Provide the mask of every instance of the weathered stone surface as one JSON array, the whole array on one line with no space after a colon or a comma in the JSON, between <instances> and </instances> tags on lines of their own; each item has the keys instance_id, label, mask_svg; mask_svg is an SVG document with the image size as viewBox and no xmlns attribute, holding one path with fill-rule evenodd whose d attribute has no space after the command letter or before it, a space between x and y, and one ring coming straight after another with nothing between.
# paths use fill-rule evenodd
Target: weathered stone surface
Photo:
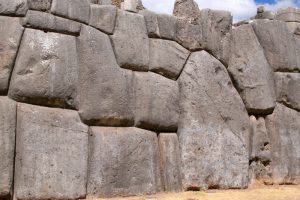
<instances>
[{"instance_id":1,"label":"weathered stone surface","mask_svg":"<svg viewBox=\"0 0 300 200\"><path fill-rule=\"evenodd\" d=\"M30 28L39 29L47 31L50 31L62 33L74 35L79 35L81 26L81 24L77 22L63 18L55 16L51 14L44 12L29 10L26 15L26 16L23 20L23 25Z\"/></svg>"},{"instance_id":2,"label":"weathered stone surface","mask_svg":"<svg viewBox=\"0 0 300 200\"><path fill-rule=\"evenodd\" d=\"M273 182L276 184L300 184L300 136L299 138L300 130L300 113L288 108L281 104L277 104L273 114L266 117L266 126L270 137L271 153L271 166Z\"/></svg>"},{"instance_id":3,"label":"weathered stone surface","mask_svg":"<svg viewBox=\"0 0 300 200\"><path fill-rule=\"evenodd\" d=\"M139 10L143 10L144 8L142 4L142 1L140 0L124 0L122 4L121 9L131 12L137 13Z\"/></svg>"},{"instance_id":4,"label":"weathered stone surface","mask_svg":"<svg viewBox=\"0 0 300 200\"><path fill-rule=\"evenodd\" d=\"M0 97L0 161L1 159L0 166L0 199L7 198L11 197L12 186L13 182L14 157L15 145L15 137L16 115L16 103L6 97Z\"/></svg>"},{"instance_id":5,"label":"weathered stone surface","mask_svg":"<svg viewBox=\"0 0 300 200\"><path fill-rule=\"evenodd\" d=\"M17 101L53 107L58 107L77 108L77 94L78 70L76 44L75 37L56 33L46 33L40 30L26 29L24 33L22 41L17 58L9 89L9 96Z\"/></svg>"},{"instance_id":6,"label":"weathered stone surface","mask_svg":"<svg viewBox=\"0 0 300 200\"><path fill-rule=\"evenodd\" d=\"M136 128L117 128L95 127L90 127L90 134L89 144L90 148L89 168L88 187L87 185L88 195L94 197L102 197L121 196L136 195L155 193L161 191L161 184L159 162L158 140L157 139L156 133Z\"/></svg>"},{"instance_id":7,"label":"weathered stone surface","mask_svg":"<svg viewBox=\"0 0 300 200\"><path fill-rule=\"evenodd\" d=\"M266 19L273 20L275 18L275 14L271 11L263 11L265 12L257 13L257 16L256 14L255 19Z\"/></svg>"},{"instance_id":8,"label":"weathered stone surface","mask_svg":"<svg viewBox=\"0 0 300 200\"><path fill-rule=\"evenodd\" d=\"M226 42L225 38L227 33L231 30L232 24L232 17L230 12L225 11L221 11L206 9L200 11L200 19L202 30L202 45L204 49L212 53L217 59L221 58L224 50L223 49L223 42Z\"/></svg>"},{"instance_id":9,"label":"weathered stone surface","mask_svg":"<svg viewBox=\"0 0 300 200\"><path fill-rule=\"evenodd\" d=\"M114 29L117 15L117 7L110 5L100 5L92 4L91 7L91 12L90 16L89 25L94 27L108 34L113 34Z\"/></svg>"},{"instance_id":10,"label":"weathered stone surface","mask_svg":"<svg viewBox=\"0 0 300 200\"><path fill-rule=\"evenodd\" d=\"M252 184L256 180L258 180L268 184L271 183L271 170L270 166L271 158L270 139L267 131L265 123L265 119L262 117L255 118L257 117L251 115L250 120L251 127L250 140L250 147L249 151L250 159L250 170L249 168L250 177Z\"/></svg>"},{"instance_id":11,"label":"weathered stone surface","mask_svg":"<svg viewBox=\"0 0 300 200\"><path fill-rule=\"evenodd\" d=\"M183 47L177 43L173 41L164 40L160 39L150 39L150 60L149 69L154 72L158 73L169 78L174 79L176 80L183 68L190 53L190 52Z\"/></svg>"},{"instance_id":12,"label":"weathered stone surface","mask_svg":"<svg viewBox=\"0 0 300 200\"><path fill-rule=\"evenodd\" d=\"M108 36L93 28L85 26L83 25L81 34L78 40L78 47L80 66L79 103L79 112L82 120L91 125L122 126L120 125L127 126L133 125L134 121L133 110L132 71L121 69L117 64L110 41Z\"/></svg>"},{"instance_id":13,"label":"weathered stone surface","mask_svg":"<svg viewBox=\"0 0 300 200\"><path fill-rule=\"evenodd\" d=\"M16 147L15 178L15 199L73 199L84 198L86 194L88 152L88 127L81 123L78 113L74 111L52 108L48 108L23 104L19 104L18 107Z\"/></svg>"},{"instance_id":14,"label":"weathered stone surface","mask_svg":"<svg viewBox=\"0 0 300 200\"><path fill-rule=\"evenodd\" d=\"M147 30L148 32L148 36L152 38L159 38L159 30L158 23L157 14L153 12L146 9L142 10L138 13L144 16L146 23Z\"/></svg>"},{"instance_id":15,"label":"weathered stone surface","mask_svg":"<svg viewBox=\"0 0 300 200\"><path fill-rule=\"evenodd\" d=\"M278 12L276 14L275 19L278 20L284 21L287 22L300 22L300 9L291 7L287 8L278 10Z\"/></svg>"},{"instance_id":16,"label":"weathered stone surface","mask_svg":"<svg viewBox=\"0 0 300 200\"><path fill-rule=\"evenodd\" d=\"M119 65L123 68L132 69L130 70L146 71L148 70L149 58L149 41L146 27L144 17L141 15L119 10L117 16L116 26L114 33L111 37L116 56Z\"/></svg>"},{"instance_id":17,"label":"weathered stone surface","mask_svg":"<svg viewBox=\"0 0 300 200\"><path fill-rule=\"evenodd\" d=\"M10 76L15 62L15 60L20 43L24 28L21 26L19 18L14 18L10 17L0 16L0 62L0 94L6 94L8 89Z\"/></svg>"},{"instance_id":18,"label":"weathered stone surface","mask_svg":"<svg viewBox=\"0 0 300 200\"><path fill-rule=\"evenodd\" d=\"M46 11L50 10L51 6L51 4L52 0L27 0L28 4L28 8L32 10Z\"/></svg>"},{"instance_id":19,"label":"weathered stone surface","mask_svg":"<svg viewBox=\"0 0 300 200\"><path fill-rule=\"evenodd\" d=\"M255 32L262 47L264 48L265 54L269 63L272 67L274 71L300 71L300 57L298 56L300 53L300 46L295 39L288 29L286 23L281 21L273 20L274 21L266 20L255 20L252 24Z\"/></svg>"},{"instance_id":20,"label":"weathered stone surface","mask_svg":"<svg viewBox=\"0 0 300 200\"><path fill-rule=\"evenodd\" d=\"M56 15L70 19L88 24L89 20L90 10L90 4L88 0L52 0L52 2L51 13L52 13Z\"/></svg>"},{"instance_id":21,"label":"weathered stone surface","mask_svg":"<svg viewBox=\"0 0 300 200\"><path fill-rule=\"evenodd\" d=\"M157 17L158 22L159 34L160 38L172 40L175 40L176 29L176 25L177 21L175 17L171 15L163 14L158 14Z\"/></svg>"},{"instance_id":22,"label":"weathered stone surface","mask_svg":"<svg viewBox=\"0 0 300 200\"><path fill-rule=\"evenodd\" d=\"M276 97L274 87L273 73L271 68L268 63L267 59L265 57L264 52L255 34L251 25L247 24L246 25L242 25L232 30L231 35L231 55L229 61L228 69L234 80L244 102L247 109L248 113L253 114L270 114L273 110L275 106Z\"/></svg>"},{"instance_id":23,"label":"weathered stone surface","mask_svg":"<svg viewBox=\"0 0 300 200\"><path fill-rule=\"evenodd\" d=\"M291 32L296 35L299 36L300 34L300 23L296 22L286 22L286 24L288 28L290 31Z\"/></svg>"},{"instance_id":24,"label":"weathered stone surface","mask_svg":"<svg viewBox=\"0 0 300 200\"><path fill-rule=\"evenodd\" d=\"M193 0L176 0L174 6L173 15L181 19L188 19L186 20L190 23L195 24L199 23L200 15L200 11L197 3Z\"/></svg>"},{"instance_id":25,"label":"weathered stone surface","mask_svg":"<svg viewBox=\"0 0 300 200\"><path fill-rule=\"evenodd\" d=\"M297 110L300 111L300 73L282 73L278 72L276 73L275 74L275 80L277 100L278 101L283 103L289 107Z\"/></svg>"},{"instance_id":26,"label":"weathered stone surface","mask_svg":"<svg viewBox=\"0 0 300 200\"><path fill-rule=\"evenodd\" d=\"M178 137L177 137L176 133L160 133L159 136L159 144L160 160L160 164L162 172L162 183L164 190L165 191L172 192L176 192L181 191L182 187L181 177L180 166L181 162L180 161L180 154Z\"/></svg>"},{"instance_id":27,"label":"weathered stone surface","mask_svg":"<svg viewBox=\"0 0 300 200\"><path fill-rule=\"evenodd\" d=\"M207 188L243 188L248 186L248 149L249 125L249 118L241 98L236 91L224 66L212 56L204 51L192 53L188 60L186 65L178 80L180 88L180 115L178 132L181 151L183 182L183 187L185 190Z\"/></svg>"},{"instance_id":28,"label":"weathered stone surface","mask_svg":"<svg viewBox=\"0 0 300 200\"><path fill-rule=\"evenodd\" d=\"M135 126L142 128L163 132L176 132L178 125L179 109L178 105L179 97L179 90L177 82L166 78L160 75L150 72L135 72L134 75L135 101Z\"/></svg>"},{"instance_id":29,"label":"weathered stone surface","mask_svg":"<svg viewBox=\"0 0 300 200\"><path fill-rule=\"evenodd\" d=\"M26 13L28 9L28 7L27 0L0 0L0 15L18 16L24 16Z\"/></svg>"}]
</instances>

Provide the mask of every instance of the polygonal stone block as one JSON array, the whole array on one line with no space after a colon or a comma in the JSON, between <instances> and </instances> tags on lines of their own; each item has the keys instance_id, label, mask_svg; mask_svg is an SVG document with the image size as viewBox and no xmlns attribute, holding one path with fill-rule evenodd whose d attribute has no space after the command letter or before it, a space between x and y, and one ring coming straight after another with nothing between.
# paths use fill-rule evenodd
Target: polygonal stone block
<instances>
[{"instance_id":1,"label":"polygonal stone block","mask_svg":"<svg viewBox=\"0 0 300 200\"><path fill-rule=\"evenodd\" d=\"M24 16L26 13L28 9L28 7L27 0L0 0L0 15L18 16Z\"/></svg>"},{"instance_id":2,"label":"polygonal stone block","mask_svg":"<svg viewBox=\"0 0 300 200\"><path fill-rule=\"evenodd\" d=\"M51 4L52 0L27 0L28 4L28 8L31 10L47 11L50 10L51 6Z\"/></svg>"},{"instance_id":3,"label":"polygonal stone block","mask_svg":"<svg viewBox=\"0 0 300 200\"><path fill-rule=\"evenodd\" d=\"M176 30L176 25L177 21L176 17L172 16L173 15L162 14L158 14L157 17L159 32L159 34L160 38L172 40L175 40Z\"/></svg>"}]
</instances>

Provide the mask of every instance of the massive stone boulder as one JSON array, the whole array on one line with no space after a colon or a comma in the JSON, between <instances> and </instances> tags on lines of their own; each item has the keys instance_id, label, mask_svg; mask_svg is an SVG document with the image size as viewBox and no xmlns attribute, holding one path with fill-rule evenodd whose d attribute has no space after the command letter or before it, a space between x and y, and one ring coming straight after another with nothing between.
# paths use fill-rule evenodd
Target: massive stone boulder
<instances>
[{"instance_id":1,"label":"massive stone boulder","mask_svg":"<svg viewBox=\"0 0 300 200\"><path fill-rule=\"evenodd\" d=\"M180 108L181 112L178 131L181 154L182 164L181 168L183 177L183 189L190 190L212 188L245 188L248 184L248 154L249 120L245 107L242 100L233 86L225 67L217 60L205 51L192 53L181 75L178 80L180 88Z\"/></svg>"},{"instance_id":2,"label":"massive stone boulder","mask_svg":"<svg viewBox=\"0 0 300 200\"><path fill-rule=\"evenodd\" d=\"M273 114L266 117L266 125L270 139L271 157L271 161L272 179L273 183L278 184L300 184L300 124L300 113L293 110L281 104L277 104Z\"/></svg>"},{"instance_id":3,"label":"massive stone boulder","mask_svg":"<svg viewBox=\"0 0 300 200\"><path fill-rule=\"evenodd\" d=\"M22 41L16 61L13 74L11 80L9 92L9 96L17 101L54 107L77 108L77 93L78 71L76 44L76 39L72 36L55 33L46 33L40 30L26 29L24 33Z\"/></svg>"},{"instance_id":4,"label":"massive stone boulder","mask_svg":"<svg viewBox=\"0 0 300 200\"><path fill-rule=\"evenodd\" d=\"M276 73L275 74L275 85L277 97L277 101L281 102L289 107L294 109L300 111L300 73L286 73L278 72Z\"/></svg>"},{"instance_id":5,"label":"massive stone boulder","mask_svg":"<svg viewBox=\"0 0 300 200\"><path fill-rule=\"evenodd\" d=\"M13 175L14 163L15 141L16 117L16 103L8 98L6 97L0 97L0 161L1 159L0 166L0 199L10 199L12 195L13 187Z\"/></svg>"},{"instance_id":6,"label":"massive stone boulder","mask_svg":"<svg viewBox=\"0 0 300 200\"><path fill-rule=\"evenodd\" d=\"M276 98L275 94L273 74L272 69L269 65L267 60L256 36L251 25L246 24L236 28L232 30L231 37L231 51L228 67L229 72L232 76L244 102L247 109L248 113L253 114L269 114L274 110Z\"/></svg>"},{"instance_id":7,"label":"massive stone boulder","mask_svg":"<svg viewBox=\"0 0 300 200\"><path fill-rule=\"evenodd\" d=\"M287 22L300 22L300 9L291 7L287 7L289 8L279 9L277 12L275 18L277 20L279 20Z\"/></svg>"},{"instance_id":8,"label":"massive stone boulder","mask_svg":"<svg viewBox=\"0 0 300 200\"><path fill-rule=\"evenodd\" d=\"M133 108L133 74L130 70L121 69L118 65L108 36L94 28L83 25L80 37L78 38L77 42L79 57L80 72L79 75L80 82L79 87L79 113L84 122L90 125L123 126L128 126L133 125L134 121Z\"/></svg>"},{"instance_id":9,"label":"massive stone boulder","mask_svg":"<svg viewBox=\"0 0 300 200\"><path fill-rule=\"evenodd\" d=\"M47 11L50 10L51 6L52 0L27 0L28 4L28 8L31 10Z\"/></svg>"},{"instance_id":10,"label":"massive stone boulder","mask_svg":"<svg viewBox=\"0 0 300 200\"><path fill-rule=\"evenodd\" d=\"M15 173L15 180L14 195L16 199L22 199L26 200L35 199L74 199L85 198L86 194L87 171L88 153L88 127L81 123L78 113L74 111L52 108L48 108L23 104L18 104L17 113L18 113L17 122L16 152Z\"/></svg>"},{"instance_id":11,"label":"massive stone boulder","mask_svg":"<svg viewBox=\"0 0 300 200\"><path fill-rule=\"evenodd\" d=\"M1 48L0 55L0 61L1 59L0 66L0 94L6 94L8 89L10 79L12 70L15 63L15 60L20 43L24 28L21 26L19 18L14 18L10 17L0 16L0 50Z\"/></svg>"},{"instance_id":12,"label":"massive stone boulder","mask_svg":"<svg viewBox=\"0 0 300 200\"><path fill-rule=\"evenodd\" d=\"M285 22L274 20L273 21L267 20L255 20L252 24L255 32L261 45L264 49L266 57L270 65L274 71L287 71L291 72L296 71L300 72L300 57L298 56L300 53L300 46L296 40L293 35L289 30Z\"/></svg>"},{"instance_id":13,"label":"massive stone boulder","mask_svg":"<svg viewBox=\"0 0 300 200\"><path fill-rule=\"evenodd\" d=\"M87 188L88 197L104 197L121 196L136 195L156 193L162 190L160 175L158 141L156 133L136 128L123 128L101 127L90 127L89 146L90 150L89 165L89 172Z\"/></svg>"},{"instance_id":14,"label":"massive stone boulder","mask_svg":"<svg viewBox=\"0 0 300 200\"><path fill-rule=\"evenodd\" d=\"M143 16L141 15L118 10L116 25L114 33L111 37L112 42L115 52L118 63L120 67L133 70L142 71L147 71L149 62L149 41L145 21Z\"/></svg>"},{"instance_id":15,"label":"massive stone boulder","mask_svg":"<svg viewBox=\"0 0 300 200\"><path fill-rule=\"evenodd\" d=\"M17 16L24 16L26 13L28 9L28 7L27 0L0 0L0 15Z\"/></svg>"}]
</instances>

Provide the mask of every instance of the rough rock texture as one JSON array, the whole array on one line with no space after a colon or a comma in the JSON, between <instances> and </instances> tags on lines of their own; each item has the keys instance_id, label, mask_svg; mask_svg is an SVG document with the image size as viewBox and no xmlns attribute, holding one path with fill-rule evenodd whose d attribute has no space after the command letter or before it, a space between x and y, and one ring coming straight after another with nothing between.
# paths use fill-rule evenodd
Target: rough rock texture
<instances>
[{"instance_id":1,"label":"rough rock texture","mask_svg":"<svg viewBox=\"0 0 300 200\"><path fill-rule=\"evenodd\" d=\"M300 46L295 39L288 29L286 24L283 22L275 20L272 21L268 20L255 20L252 24L256 34L260 43L264 49L267 59L274 71L300 71L300 57L298 56L300 53Z\"/></svg>"},{"instance_id":2,"label":"rough rock texture","mask_svg":"<svg viewBox=\"0 0 300 200\"><path fill-rule=\"evenodd\" d=\"M271 161L272 178L274 183L279 184L300 184L300 136L299 138L300 130L300 113L288 108L281 104L277 104L273 114L266 117L266 125L270 139L271 151L271 155L272 163Z\"/></svg>"},{"instance_id":3,"label":"rough rock texture","mask_svg":"<svg viewBox=\"0 0 300 200\"><path fill-rule=\"evenodd\" d=\"M277 101L281 102L289 107L294 109L300 111L300 73L282 73L278 72L276 73L275 74L275 83L276 87Z\"/></svg>"},{"instance_id":4,"label":"rough rock texture","mask_svg":"<svg viewBox=\"0 0 300 200\"><path fill-rule=\"evenodd\" d=\"M146 9L142 10L138 13L144 16L148 33L148 36L151 38L158 38L160 37L159 33L159 29L158 24L157 14L153 12Z\"/></svg>"},{"instance_id":5,"label":"rough rock texture","mask_svg":"<svg viewBox=\"0 0 300 200\"><path fill-rule=\"evenodd\" d=\"M243 188L248 186L248 155L249 119L246 110L242 101L234 87L224 66L206 51L192 53L181 75L178 80L180 88L180 108L181 112L178 131L181 151L183 182L183 188L186 190L192 190L204 188Z\"/></svg>"},{"instance_id":6,"label":"rough rock texture","mask_svg":"<svg viewBox=\"0 0 300 200\"><path fill-rule=\"evenodd\" d=\"M145 194L155 193L161 191L161 184L159 162L158 142L156 133L136 128L122 128L100 127L91 127L90 130L89 143L90 147L88 187L87 185L88 196L97 197L123 196Z\"/></svg>"},{"instance_id":7,"label":"rough rock texture","mask_svg":"<svg viewBox=\"0 0 300 200\"><path fill-rule=\"evenodd\" d=\"M0 71L0 94L6 94L8 89L10 77L15 61L15 60L20 43L24 28L20 25L20 21L19 18L14 18L10 17L0 16Z\"/></svg>"},{"instance_id":8,"label":"rough rock texture","mask_svg":"<svg viewBox=\"0 0 300 200\"><path fill-rule=\"evenodd\" d=\"M234 80L244 102L247 109L248 113L253 114L270 114L273 110L275 106L276 97L274 87L273 73L271 68L268 63L267 59L265 57L264 52L255 34L251 25L247 24L238 27L232 30L231 37L231 55L229 61L228 69Z\"/></svg>"},{"instance_id":9,"label":"rough rock texture","mask_svg":"<svg viewBox=\"0 0 300 200\"><path fill-rule=\"evenodd\" d=\"M79 35L81 27L81 24L77 22L63 18L55 16L51 14L43 12L31 10L29 10L26 15L22 22L24 26L31 28L44 30L47 31L51 31L55 32L68 34L75 35L75 36Z\"/></svg>"},{"instance_id":10,"label":"rough rock texture","mask_svg":"<svg viewBox=\"0 0 300 200\"><path fill-rule=\"evenodd\" d=\"M135 126L142 128L163 132L176 132L177 130L179 114L179 109L178 105L179 97L179 90L178 85L176 81L170 80L160 75L150 72L135 72L134 75L135 101Z\"/></svg>"},{"instance_id":11,"label":"rough rock texture","mask_svg":"<svg viewBox=\"0 0 300 200\"><path fill-rule=\"evenodd\" d=\"M0 0L0 15L18 16L24 16L26 13L28 9L28 7L27 0Z\"/></svg>"},{"instance_id":12,"label":"rough rock texture","mask_svg":"<svg viewBox=\"0 0 300 200\"><path fill-rule=\"evenodd\" d=\"M48 108L23 104L18 104L17 130L16 145L15 180L15 199L73 199L84 198L86 194L87 169L88 155L88 127L81 123L79 116L77 112L54 108Z\"/></svg>"},{"instance_id":13,"label":"rough rock texture","mask_svg":"<svg viewBox=\"0 0 300 200\"><path fill-rule=\"evenodd\" d=\"M177 192L182 190L182 184L180 168L180 153L178 137L175 133L160 133L159 136L159 144L160 160L160 164L162 172L162 183L164 190L164 191L173 192Z\"/></svg>"},{"instance_id":14,"label":"rough rock texture","mask_svg":"<svg viewBox=\"0 0 300 200\"><path fill-rule=\"evenodd\" d=\"M28 8L31 10L47 11L50 10L51 6L52 0L27 0L28 4Z\"/></svg>"},{"instance_id":15,"label":"rough rock texture","mask_svg":"<svg viewBox=\"0 0 300 200\"><path fill-rule=\"evenodd\" d=\"M59 16L61 16L70 19L88 24L89 20L90 10L90 5L88 0L52 0L51 14L52 13Z\"/></svg>"},{"instance_id":16,"label":"rough rock texture","mask_svg":"<svg viewBox=\"0 0 300 200\"><path fill-rule=\"evenodd\" d=\"M133 100L132 81L133 77L131 71L122 69L117 64L109 38L108 36L93 28L85 26L83 26L81 34L78 40L78 49L80 65L79 104L79 111L80 115L85 122L91 125L124 126L128 126L133 125L134 121L133 110Z\"/></svg>"},{"instance_id":17,"label":"rough rock texture","mask_svg":"<svg viewBox=\"0 0 300 200\"><path fill-rule=\"evenodd\" d=\"M170 15L164 14L158 14L157 17L159 32L160 39L161 38L165 39L174 40L175 39L176 29L176 23L177 21L175 17Z\"/></svg>"},{"instance_id":18,"label":"rough rock texture","mask_svg":"<svg viewBox=\"0 0 300 200\"><path fill-rule=\"evenodd\" d=\"M190 53L190 52L180 45L173 41L164 40L158 39L150 39L150 60L149 69L154 72L158 73L171 79L177 79L183 68Z\"/></svg>"},{"instance_id":19,"label":"rough rock texture","mask_svg":"<svg viewBox=\"0 0 300 200\"><path fill-rule=\"evenodd\" d=\"M278 20L284 21L287 22L300 22L300 9L291 7L287 8L278 10L278 12L276 14L275 19Z\"/></svg>"},{"instance_id":20,"label":"rough rock texture","mask_svg":"<svg viewBox=\"0 0 300 200\"><path fill-rule=\"evenodd\" d=\"M133 70L144 71L148 71L149 57L149 40L147 35L147 30L144 18L142 15L135 14L124 11L118 10L116 25L114 33L111 37L116 56L118 63L120 67Z\"/></svg>"},{"instance_id":21,"label":"rough rock texture","mask_svg":"<svg viewBox=\"0 0 300 200\"><path fill-rule=\"evenodd\" d=\"M299 36L300 34L300 23L296 22L287 22L286 24L288 28L291 32L297 36Z\"/></svg>"},{"instance_id":22,"label":"rough rock texture","mask_svg":"<svg viewBox=\"0 0 300 200\"><path fill-rule=\"evenodd\" d=\"M137 13L139 10L143 10L144 8L142 4L142 1L140 0L124 0L122 4L121 2L121 9L131 12Z\"/></svg>"},{"instance_id":23,"label":"rough rock texture","mask_svg":"<svg viewBox=\"0 0 300 200\"><path fill-rule=\"evenodd\" d=\"M109 5L99 5L93 4L95 5L91 5L91 12L90 16L89 25L98 29L108 34L113 34L114 29L116 20L117 13L117 9L115 6Z\"/></svg>"},{"instance_id":24,"label":"rough rock texture","mask_svg":"<svg viewBox=\"0 0 300 200\"><path fill-rule=\"evenodd\" d=\"M12 193L11 194L13 184L13 180L14 158L15 144L16 110L16 103L6 97L0 97L0 161L1 159L0 166L0 199L7 198L11 197Z\"/></svg>"},{"instance_id":25,"label":"rough rock texture","mask_svg":"<svg viewBox=\"0 0 300 200\"><path fill-rule=\"evenodd\" d=\"M77 105L77 93L78 71L76 44L75 37L56 33L46 33L40 30L26 29L24 33L22 41L16 61L10 85L9 94L10 97L18 101L54 107L60 107L75 108Z\"/></svg>"},{"instance_id":26,"label":"rough rock texture","mask_svg":"<svg viewBox=\"0 0 300 200\"><path fill-rule=\"evenodd\" d=\"M200 18L200 11L197 3L193 0L176 0L174 6L173 15L179 18L182 18L187 19L188 22L193 24L198 23L198 21Z\"/></svg>"}]
</instances>

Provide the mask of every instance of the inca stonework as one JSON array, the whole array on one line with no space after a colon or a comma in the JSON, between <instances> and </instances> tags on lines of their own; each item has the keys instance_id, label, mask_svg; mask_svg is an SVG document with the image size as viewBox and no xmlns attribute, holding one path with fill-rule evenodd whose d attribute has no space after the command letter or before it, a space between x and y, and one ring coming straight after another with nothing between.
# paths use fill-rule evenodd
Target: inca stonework
<instances>
[{"instance_id":1,"label":"inca stonework","mask_svg":"<svg viewBox=\"0 0 300 200\"><path fill-rule=\"evenodd\" d=\"M249 20L233 24L231 13L224 11L202 9L192 0L176 0L173 15L157 14L144 8L140 0L111 1L107 0L0 0L0 199L40 200L49 199L76 199L151 194L161 192L174 192L192 190L246 188L257 181L267 184L300 184L300 9L288 8L274 13L258 7L257 15Z\"/></svg>"}]
</instances>

